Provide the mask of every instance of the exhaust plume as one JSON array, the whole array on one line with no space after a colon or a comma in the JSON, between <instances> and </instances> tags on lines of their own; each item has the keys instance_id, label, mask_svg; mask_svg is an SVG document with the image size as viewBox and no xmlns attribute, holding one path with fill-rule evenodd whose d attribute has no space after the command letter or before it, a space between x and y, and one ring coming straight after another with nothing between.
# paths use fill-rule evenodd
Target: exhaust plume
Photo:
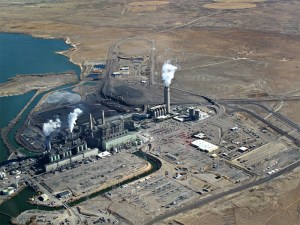
<instances>
[{"instance_id":1,"label":"exhaust plume","mask_svg":"<svg viewBox=\"0 0 300 225\"><path fill-rule=\"evenodd\" d=\"M50 121L49 119L49 122L43 124L43 132L45 136L49 136L54 130L61 127L61 122L59 118L58 117L55 121L51 119Z\"/></svg>"},{"instance_id":2,"label":"exhaust plume","mask_svg":"<svg viewBox=\"0 0 300 225\"><path fill-rule=\"evenodd\" d=\"M174 74L178 68L177 66L172 65L170 61L167 61L163 64L162 69L162 79L164 83L165 88L166 87L169 87L173 78L174 78Z\"/></svg>"},{"instance_id":3,"label":"exhaust plume","mask_svg":"<svg viewBox=\"0 0 300 225\"><path fill-rule=\"evenodd\" d=\"M75 108L73 112L70 112L69 116L68 114L68 118L69 128L72 133L75 123L76 125L76 121L78 117L82 112L82 110L78 108Z\"/></svg>"}]
</instances>

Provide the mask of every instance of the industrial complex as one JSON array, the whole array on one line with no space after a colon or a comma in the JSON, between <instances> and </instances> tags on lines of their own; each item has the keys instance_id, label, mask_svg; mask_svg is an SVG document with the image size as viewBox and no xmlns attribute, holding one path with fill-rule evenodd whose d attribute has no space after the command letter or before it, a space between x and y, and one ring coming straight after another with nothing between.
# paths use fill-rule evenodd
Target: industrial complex
<instances>
[{"instance_id":1,"label":"industrial complex","mask_svg":"<svg viewBox=\"0 0 300 225\"><path fill-rule=\"evenodd\" d=\"M225 189L250 187L255 186L254 180L266 179L292 167L299 162L300 132L299 126L281 115L258 103L250 101L232 101L228 100L218 101L202 95L172 87L172 80L178 68L175 62L167 61L162 65L162 83L154 82L154 62L153 51L148 55L127 56L118 52L118 48L114 46L110 49L108 61L102 64L96 63L89 65L87 79L95 85L92 93L86 94L85 99L77 103L63 105L59 107L48 108L42 104L44 110L33 110L17 133L16 141L35 156L21 158L20 164L12 163L1 167L1 178L11 182L1 183L2 197L11 195L18 190L19 185L29 185L41 193L31 199L30 203L51 207L63 207L70 213L69 217L61 211L60 216L64 218L72 217L76 224L118 223L123 224L152 224L156 217L179 212L189 206L217 196ZM32 217L33 211L21 214L16 221L27 221ZM34 214L42 220L41 211ZM264 119L271 113L272 120ZM90 81L91 73L97 79ZM56 217L49 212L49 217Z\"/></svg>"}]
</instances>

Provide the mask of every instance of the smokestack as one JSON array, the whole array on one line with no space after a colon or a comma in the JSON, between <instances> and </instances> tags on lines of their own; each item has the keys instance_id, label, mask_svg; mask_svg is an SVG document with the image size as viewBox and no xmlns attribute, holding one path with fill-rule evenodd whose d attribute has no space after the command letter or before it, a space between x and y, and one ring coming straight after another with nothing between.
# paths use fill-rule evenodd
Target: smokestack
<instances>
[{"instance_id":1,"label":"smokestack","mask_svg":"<svg viewBox=\"0 0 300 225\"><path fill-rule=\"evenodd\" d=\"M94 137L93 132L93 126L92 115L90 112L90 125L91 133L92 137Z\"/></svg>"},{"instance_id":2,"label":"smokestack","mask_svg":"<svg viewBox=\"0 0 300 225\"><path fill-rule=\"evenodd\" d=\"M49 153L51 150L51 144L50 139L47 143L47 148Z\"/></svg>"},{"instance_id":3,"label":"smokestack","mask_svg":"<svg viewBox=\"0 0 300 225\"><path fill-rule=\"evenodd\" d=\"M90 129L93 130L93 125L92 118L92 114L90 112L89 116L90 114Z\"/></svg>"},{"instance_id":4,"label":"smokestack","mask_svg":"<svg viewBox=\"0 0 300 225\"><path fill-rule=\"evenodd\" d=\"M74 145L74 141L73 132L71 132L71 139L72 145Z\"/></svg>"},{"instance_id":5,"label":"smokestack","mask_svg":"<svg viewBox=\"0 0 300 225\"><path fill-rule=\"evenodd\" d=\"M169 114L170 112L170 90L168 86L165 86L164 89L164 102L166 109L166 114Z\"/></svg>"},{"instance_id":6,"label":"smokestack","mask_svg":"<svg viewBox=\"0 0 300 225\"><path fill-rule=\"evenodd\" d=\"M45 145L46 143L46 148L47 152L50 152L51 150L51 145L50 136L46 136Z\"/></svg>"},{"instance_id":7,"label":"smokestack","mask_svg":"<svg viewBox=\"0 0 300 225\"><path fill-rule=\"evenodd\" d=\"M102 124L105 124L105 121L104 110L102 110Z\"/></svg>"},{"instance_id":8,"label":"smokestack","mask_svg":"<svg viewBox=\"0 0 300 225\"><path fill-rule=\"evenodd\" d=\"M163 64L162 69L162 79L164 83L164 102L166 109L166 114L169 114L170 112L170 92L169 87L176 71L178 69L177 66L172 65L170 61L167 61Z\"/></svg>"}]
</instances>

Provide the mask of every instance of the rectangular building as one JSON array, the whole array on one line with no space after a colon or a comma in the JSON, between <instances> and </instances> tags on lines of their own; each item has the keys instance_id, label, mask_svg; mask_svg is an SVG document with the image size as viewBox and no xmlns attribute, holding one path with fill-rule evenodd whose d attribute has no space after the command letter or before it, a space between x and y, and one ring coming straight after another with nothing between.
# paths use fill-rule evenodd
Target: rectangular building
<instances>
[{"instance_id":1,"label":"rectangular building","mask_svg":"<svg viewBox=\"0 0 300 225\"><path fill-rule=\"evenodd\" d=\"M106 140L103 140L102 145L102 149L106 151L107 150L109 150L114 147L124 144L128 143L126 142L134 141L138 138L137 137L135 133L128 133L117 137Z\"/></svg>"},{"instance_id":2,"label":"rectangular building","mask_svg":"<svg viewBox=\"0 0 300 225\"><path fill-rule=\"evenodd\" d=\"M202 140L196 140L192 142L191 141L191 145L197 148L202 151L209 152L207 153L213 152L213 151L218 149L219 147L206 141Z\"/></svg>"}]
</instances>

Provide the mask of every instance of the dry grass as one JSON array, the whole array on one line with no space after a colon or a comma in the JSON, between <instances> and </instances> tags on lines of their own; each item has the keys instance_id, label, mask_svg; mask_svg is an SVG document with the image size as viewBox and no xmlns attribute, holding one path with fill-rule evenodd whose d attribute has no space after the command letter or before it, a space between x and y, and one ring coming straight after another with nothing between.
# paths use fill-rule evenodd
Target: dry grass
<instances>
[{"instance_id":1,"label":"dry grass","mask_svg":"<svg viewBox=\"0 0 300 225\"><path fill-rule=\"evenodd\" d=\"M215 9L242 9L255 8L256 6L256 4L240 2L221 2L219 3L215 3L207 4L203 5L204 8Z\"/></svg>"},{"instance_id":2,"label":"dry grass","mask_svg":"<svg viewBox=\"0 0 300 225\"><path fill-rule=\"evenodd\" d=\"M267 0L214 0L215 2L222 3L253 3L264 2Z\"/></svg>"},{"instance_id":3,"label":"dry grass","mask_svg":"<svg viewBox=\"0 0 300 225\"><path fill-rule=\"evenodd\" d=\"M153 6L164 5L169 4L169 1L142 1L138 2L132 2L127 5L134 6Z\"/></svg>"}]
</instances>

